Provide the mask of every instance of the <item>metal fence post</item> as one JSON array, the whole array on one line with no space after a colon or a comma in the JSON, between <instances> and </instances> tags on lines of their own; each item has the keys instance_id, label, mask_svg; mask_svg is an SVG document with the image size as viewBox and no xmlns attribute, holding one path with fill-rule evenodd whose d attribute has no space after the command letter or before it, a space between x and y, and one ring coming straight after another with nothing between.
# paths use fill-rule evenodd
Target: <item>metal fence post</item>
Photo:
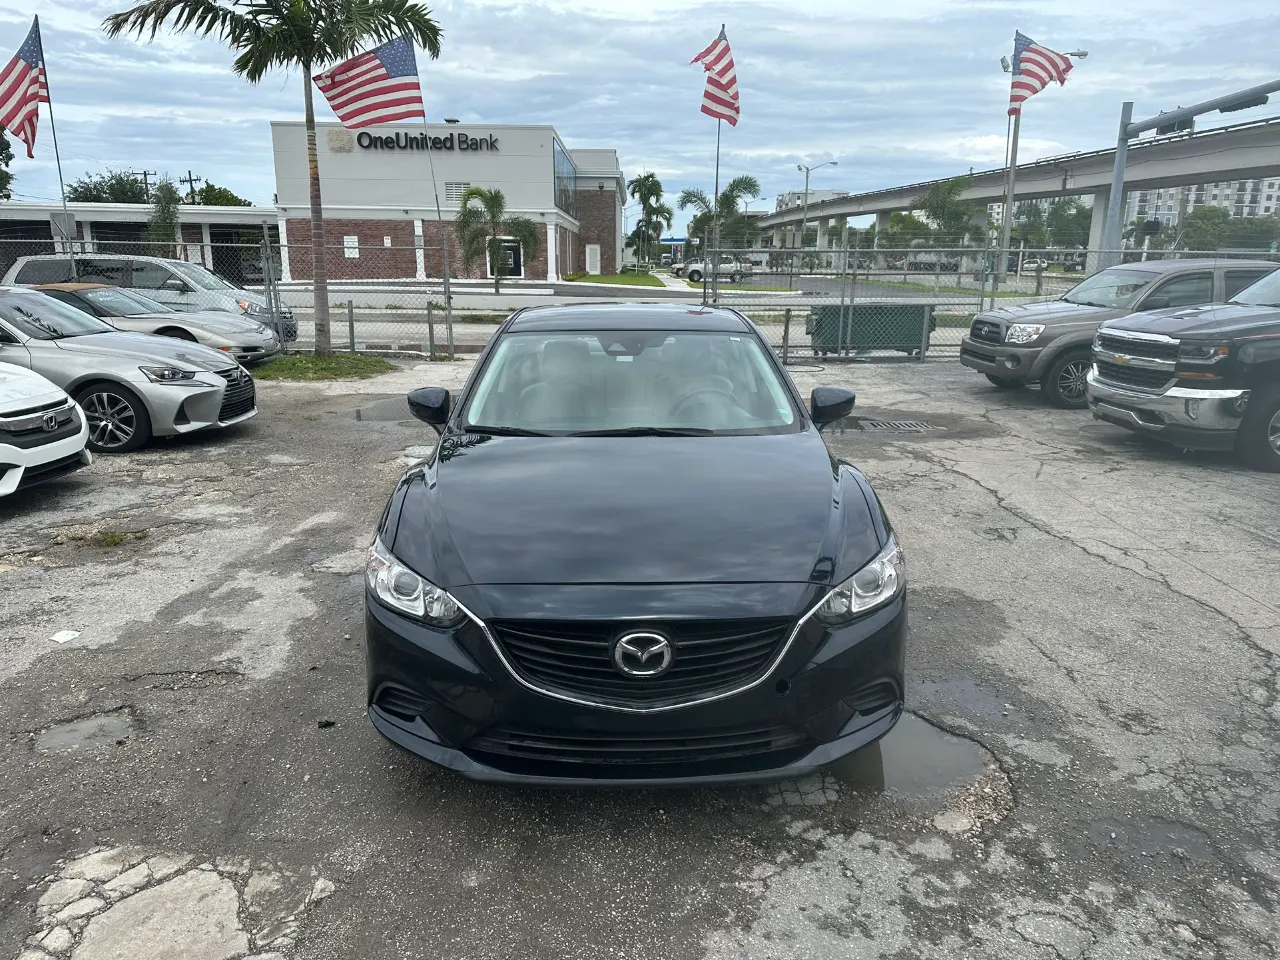
<instances>
[{"instance_id":1,"label":"metal fence post","mask_svg":"<svg viewBox=\"0 0 1280 960\"><path fill-rule=\"evenodd\" d=\"M347 305L348 334L349 346L350 351L354 353L356 350L356 342L354 312L353 300L349 299Z\"/></svg>"},{"instance_id":2,"label":"metal fence post","mask_svg":"<svg viewBox=\"0 0 1280 960\"><path fill-rule=\"evenodd\" d=\"M923 362L928 348L930 336L930 321L936 305L928 304L922 305L922 318L921 345L919 355L919 360Z\"/></svg>"},{"instance_id":3,"label":"metal fence post","mask_svg":"<svg viewBox=\"0 0 1280 960\"><path fill-rule=\"evenodd\" d=\"M431 360L434 360L436 351L435 346L433 315L433 303L428 300L427 311L429 356Z\"/></svg>"},{"instance_id":4,"label":"metal fence post","mask_svg":"<svg viewBox=\"0 0 1280 960\"><path fill-rule=\"evenodd\" d=\"M782 347L783 363L786 364L789 360L790 323L791 323L792 309L788 306L784 311L784 323Z\"/></svg>"}]
</instances>

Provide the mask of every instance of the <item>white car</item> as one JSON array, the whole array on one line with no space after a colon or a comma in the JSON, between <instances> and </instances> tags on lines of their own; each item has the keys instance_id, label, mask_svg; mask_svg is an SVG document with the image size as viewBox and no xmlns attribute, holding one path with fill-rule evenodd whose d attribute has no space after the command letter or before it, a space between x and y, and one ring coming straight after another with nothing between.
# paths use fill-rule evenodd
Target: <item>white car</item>
<instances>
[{"instance_id":1,"label":"white car","mask_svg":"<svg viewBox=\"0 0 1280 960\"><path fill-rule=\"evenodd\" d=\"M0 363L0 496L62 476L91 463L91 455L86 448L88 437L87 420L81 409L61 388L31 370L11 364Z\"/></svg>"}]
</instances>

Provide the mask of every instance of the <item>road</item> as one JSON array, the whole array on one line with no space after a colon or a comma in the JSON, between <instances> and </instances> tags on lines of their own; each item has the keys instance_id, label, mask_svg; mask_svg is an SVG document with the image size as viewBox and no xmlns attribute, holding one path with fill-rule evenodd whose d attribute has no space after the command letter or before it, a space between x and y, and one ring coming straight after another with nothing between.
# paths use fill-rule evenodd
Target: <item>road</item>
<instances>
[{"instance_id":1,"label":"road","mask_svg":"<svg viewBox=\"0 0 1280 960\"><path fill-rule=\"evenodd\" d=\"M912 597L906 717L878 748L802 782L726 790L579 793L478 786L433 768L383 742L363 717L362 553L396 475L434 439L398 401L409 386L461 384L469 363L419 364L368 382L314 385L262 384L260 417L235 429L99 461L73 477L0 503L0 878L0 947L6 956L210 960L238 957L706 960L1275 958L1280 904L1280 612L1278 597L1280 486L1217 455L1185 455L1044 404L1035 392L998 392L957 364L795 368L799 386L844 382L857 388L860 416L929 423L927 432L833 431L829 446L868 471L907 549Z\"/></svg>"}]
</instances>

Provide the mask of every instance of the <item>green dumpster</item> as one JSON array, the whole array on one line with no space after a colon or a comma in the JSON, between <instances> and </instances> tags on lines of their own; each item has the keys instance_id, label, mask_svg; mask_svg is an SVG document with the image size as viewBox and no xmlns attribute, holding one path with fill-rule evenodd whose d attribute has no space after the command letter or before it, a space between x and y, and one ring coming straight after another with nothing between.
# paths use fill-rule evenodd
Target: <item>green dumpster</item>
<instances>
[{"instance_id":1,"label":"green dumpster","mask_svg":"<svg viewBox=\"0 0 1280 960\"><path fill-rule=\"evenodd\" d=\"M928 348L928 339L924 333L926 326L930 334L936 327L933 304L926 302L870 302L861 301L849 304L812 307L805 326L815 356L871 350L895 350L912 354Z\"/></svg>"}]
</instances>

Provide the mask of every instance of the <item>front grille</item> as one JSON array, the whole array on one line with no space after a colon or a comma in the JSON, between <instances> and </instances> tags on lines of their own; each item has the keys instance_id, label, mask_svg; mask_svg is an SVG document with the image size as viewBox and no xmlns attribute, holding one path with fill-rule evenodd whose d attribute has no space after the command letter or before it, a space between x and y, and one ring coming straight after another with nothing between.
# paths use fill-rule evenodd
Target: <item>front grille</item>
<instances>
[{"instance_id":1,"label":"front grille","mask_svg":"<svg viewBox=\"0 0 1280 960\"><path fill-rule=\"evenodd\" d=\"M773 661L794 625L789 619L646 622L546 621L533 620L493 621L489 626L507 658L525 679L536 685L576 695L590 701L642 707L680 703L731 690L753 680ZM614 668L611 657L614 641L625 634L639 631L657 633L669 639L675 651L672 665L662 676L648 678L626 677Z\"/></svg>"},{"instance_id":2,"label":"front grille","mask_svg":"<svg viewBox=\"0 0 1280 960\"><path fill-rule=\"evenodd\" d=\"M749 728L683 733L617 733L598 731L552 732L533 729L492 729L470 741L464 748L467 752L527 761L543 761L587 765L650 765L717 762L787 752L802 754L813 748L814 742L807 736L784 727L753 727Z\"/></svg>"},{"instance_id":3,"label":"front grille","mask_svg":"<svg viewBox=\"0 0 1280 960\"><path fill-rule=\"evenodd\" d=\"M229 382L225 389L218 419L224 422L246 414L254 409L256 399L254 382L251 376L239 367L216 371Z\"/></svg>"},{"instance_id":4,"label":"front grille","mask_svg":"<svg viewBox=\"0 0 1280 960\"><path fill-rule=\"evenodd\" d=\"M961 356L970 356L987 363L996 363L997 359L995 355L983 351L977 350L967 347L961 347Z\"/></svg>"},{"instance_id":5,"label":"front grille","mask_svg":"<svg viewBox=\"0 0 1280 960\"><path fill-rule=\"evenodd\" d=\"M1172 343L1139 339L1131 339L1105 333L1098 333L1098 345L1105 350L1129 356L1155 360L1177 361L1180 343Z\"/></svg>"},{"instance_id":6,"label":"front grille","mask_svg":"<svg viewBox=\"0 0 1280 960\"><path fill-rule=\"evenodd\" d=\"M1113 383L1125 385L1156 392L1174 379L1171 371L1162 371L1113 363L1099 360L1096 364L1101 378Z\"/></svg>"},{"instance_id":7,"label":"front grille","mask_svg":"<svg viewBox=\"0 0 1280 960\"><path fill-rule=\"evenodd\" d=\"M16 419L52 410L60 410L68 405L68 401L64 399L52 401L29 407L6 412L3 416L4 420Z\"/></svg>"},{"instance_id":8,"label":"front grille","mask_svg":"<svg viewBox=\"0 0 1280 960\"><path fill-rule=\"evenodd\" d=\"M1003 333L999 324L995 322L978 319L973 322L970 332L971 339L988 343L998 344L1002 343Z\"/></svg>"}]
</instances>

